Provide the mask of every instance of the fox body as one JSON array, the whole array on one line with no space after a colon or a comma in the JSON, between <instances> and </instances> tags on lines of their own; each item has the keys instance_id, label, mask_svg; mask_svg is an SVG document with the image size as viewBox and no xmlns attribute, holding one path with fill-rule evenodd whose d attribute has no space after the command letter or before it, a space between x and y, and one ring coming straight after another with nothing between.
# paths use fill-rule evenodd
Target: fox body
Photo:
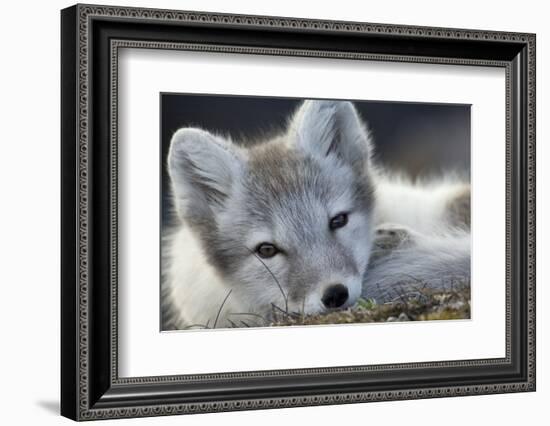
<instances>
[{"instance_id":1,"label":"fox body","mask_svg":"<svg viewBox=\"0 0 550 426\"><path fill-rule=\"evenodd\" d=\"M353 306L361 295L383 301L393 298L397 288L412 285L411 280L435 287L442 286L442 277L468 280L470 271L469 184L457 179L444 178L421 184L390 176L373 163L371 137L352 103L341 101L304 101L293 115L284 134L245 148L225 138L197 128L182 128L173 135L167 162L178 224L163 237L162 300L164 329L181 329L195 326L215 328L239 324L242 317L268 319L274 309L311 314Z\"/></svg>"}]
</instances>

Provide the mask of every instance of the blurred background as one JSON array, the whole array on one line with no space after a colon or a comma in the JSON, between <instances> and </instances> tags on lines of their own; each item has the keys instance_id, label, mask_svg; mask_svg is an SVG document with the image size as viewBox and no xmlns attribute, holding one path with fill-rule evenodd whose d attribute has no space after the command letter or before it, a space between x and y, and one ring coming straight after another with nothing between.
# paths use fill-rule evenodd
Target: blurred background
<instances>
[{"instance_id":1,"label":"blurred background","mask_svg":"<svg viewBox=\"0 0 550 426\"><path fill-rule=\"evenodd\" d=\"M451 171L469 175L470 167L470 105L364 101L354 101L357 110L371 131L375 148L375 161L388 169L403 172L413 178L435 175ZM213 132L231 136L234 141L242 143L283 132L293 111L297 108L302 99L240 96L198 95L163 93L160 100L161 105L162 181L162 217L163 225L169 224L169 179L165 165L171 137L175 131L182 127L196 126Z\"/></svg>"}]
</instances>

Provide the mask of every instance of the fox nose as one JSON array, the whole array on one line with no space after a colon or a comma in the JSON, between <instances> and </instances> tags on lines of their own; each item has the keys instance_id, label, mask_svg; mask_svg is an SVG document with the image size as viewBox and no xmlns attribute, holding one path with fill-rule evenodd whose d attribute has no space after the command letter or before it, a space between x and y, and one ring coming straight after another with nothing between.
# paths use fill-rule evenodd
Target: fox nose
<instances>
[{"instance_id":1,"label":"fox nose","mask_svg":"<svg viewBox=\"0 0 550 426\"><path fill-rule=\"evenodd\" d=\"M333 284L326 288L322 297L322 301L326 308L336 308L340 307L345 304L349 297L349 293L347 287L341 284Z\"/></svg>"}]
</instances>

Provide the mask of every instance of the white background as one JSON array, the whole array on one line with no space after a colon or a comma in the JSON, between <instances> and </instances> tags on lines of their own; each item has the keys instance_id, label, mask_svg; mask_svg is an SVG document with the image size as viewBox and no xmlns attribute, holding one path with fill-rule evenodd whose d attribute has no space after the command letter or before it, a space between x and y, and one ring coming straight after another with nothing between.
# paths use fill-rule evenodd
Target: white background
<instances>
[{"instance_id":1,"label":"white background","mask_svg":"<svg viewBox=\"0 0 550 426\"><path fill-rule=\"evenodd\" d=\"M0 230L0 286L0 313L2 337L0 372L1 414L2 424L68 424L68 420L58 417L59 373L59 29L59 10L70 2L52 0L48 2L10 2L3 5L1 26L2 58L0 85L0 102L3 117L0 127L0 180L2 199ZM550 31L542 1L498 1L482 2L465 0L448 4L436 1L359 2L352 0L298 2L294 0L283 0L259 2L239 0L150 1L113 2L106 0L102 3L241 13L279 15L377 22L537 32L537 74L538 144L537 157L538 219L537 244L538 260L538 345L538 391L534 393L307 408L149 419L119 420L120 424L256 425L260 424L299 424L315 419L316 424L338 424L349 422L419 425L441 424L452 425L477 424L481 421L499 425L544 424L548 417L547 403L550 398L550 377L548 344L550 333L550 317L547 313L550 248L549 224L550 204L547 194L550 181L548 136L550 128L545 119L550 113L547 77L550 73Z\"/></svg>"},{"instance_id":2,"label":"white background","mask_svg":"<svg viewBox=\"0 0 550 426\"><path fill-rule=\"evenodd\" d=\"M496 358L505 356L505 216L505 71L501 68L331 60L324 58L274 57L259 55L231 55L214 53L125 49L119 55L119 159L120 193L124 195L119 208L119 344L119 374L124 377L317 367L464 359ZM252 95L311 97L472 104L472 217L473 252L472 261L472 319L464 321L361 324L342 326L295 327L159 333L158 240L158 209L150 209L159 201L158 133L159 125L158 94L165 91ZM215 348L233 348L220 357ZM349 348L349 342L362 342L357 349ZM493 164L492 173L486 173L488 163Z\"/></svg>"}]
</instances>

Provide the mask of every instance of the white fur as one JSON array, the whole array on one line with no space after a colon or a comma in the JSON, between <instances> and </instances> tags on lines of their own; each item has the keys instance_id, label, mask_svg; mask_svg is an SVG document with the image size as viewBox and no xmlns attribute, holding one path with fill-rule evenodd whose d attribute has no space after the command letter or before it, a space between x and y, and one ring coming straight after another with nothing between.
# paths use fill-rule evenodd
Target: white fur
<instances>
[{"instance_id":1,"label":"white fur","mask_svg":"<svg viewBox=\"0 0 550 426\"><path fill-rule=\"evenodd\" d=\"M170 322L175 328L180 329L195 327L213 327L225 324L227 312L245 312L248 307L240 305L238 297L227 297L231 290L218 274L215 269L208 264L198 240L188 228L182 226L165 244L169 251L163 255L171 261L165 262L166 267L164 283L166 291L165 295L177 309L170 312ZM219 312L219 317L217 323L215 323Z\"/></svg>"},{"instance_id":2,"label":"white fur","mask_svg":"<svg viewBox=\"0 0 550 426\"><path fill-rule=\"evenodd\" d=\"M449 227L448 220L447 203L467 186L462 179L452 176L445 176L423 181L415 182L401 176L394 176L383 173L374 174L375 183L376 199L374 216L376 225L387 223L399 224L421 233L437 233Z\"/></svg>"}]
</instances>

